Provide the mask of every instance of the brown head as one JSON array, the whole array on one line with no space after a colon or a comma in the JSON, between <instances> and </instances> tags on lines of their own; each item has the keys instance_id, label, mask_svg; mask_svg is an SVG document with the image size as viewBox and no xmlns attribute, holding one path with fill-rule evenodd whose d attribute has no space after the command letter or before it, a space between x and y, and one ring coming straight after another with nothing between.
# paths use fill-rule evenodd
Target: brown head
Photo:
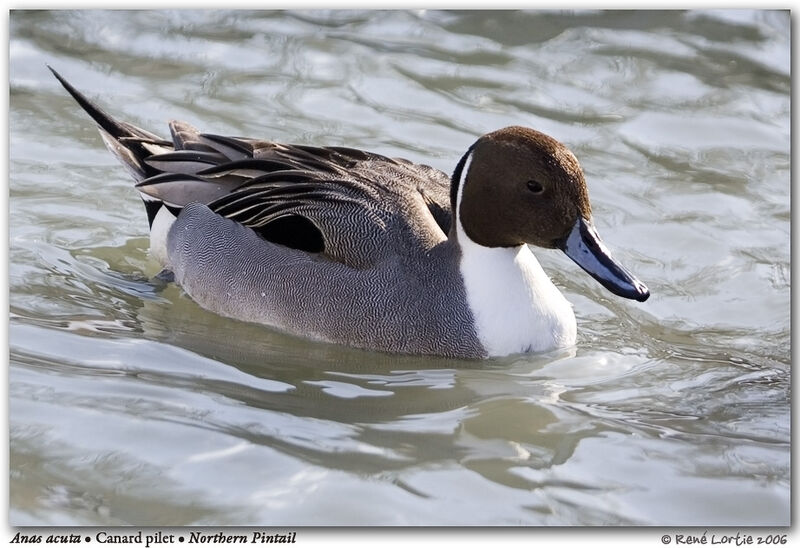
<instances>
[{"instance_id":1,"label":"brown head","mask_svg":"<svg viewBox=\"0 0 800 548\"><path fill-rule=\"evenodd\" d=\"M579 217L591 219L591 209L582 170L576 158L563 144L543 133L525 127L513 126L484 135L473 145L470 165L464 181L458 214L465 232L475 242L486 247L511 247L526 243L547 248L555 248L558 241L566 237Z\"/></svg>"},{"instance_id":2,"label":"brown head","mask_svg":"<svg viewBox=\"0 0 800 548\"><path fill-rule=\"evenodd\" d=\"M559 248L608 289L621 296L643 301L649 297L648 289L629 272L613 260L593 227L590 203L583 172L575 156L563 144L543 133L524 127L512 126L484 135L470 149L461 160L453 176L453 209L456 213L453 234L457 234L455 227L459 221L466 236L473 242L485 247L515 247L526 244L547 248Z\"/></svg>"}]
</instances>

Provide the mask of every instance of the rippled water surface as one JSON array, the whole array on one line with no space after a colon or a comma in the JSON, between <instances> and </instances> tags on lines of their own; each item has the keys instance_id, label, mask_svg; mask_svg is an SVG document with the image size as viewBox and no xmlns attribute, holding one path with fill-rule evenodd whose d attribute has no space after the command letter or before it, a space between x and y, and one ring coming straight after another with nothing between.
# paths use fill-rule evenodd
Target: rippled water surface
<instances>
[{"instance_id":1,"label":"rippled water surface","mask_svg":"<svg viewBox=\"0 0 800 548\"><path fill-rule=\"evenodd\" d=\"M790 481L790 73L789 12L125 12L12 12L10 19L10 518L12 524L262 524L647 524L748 525L789 523ZM515 123L538 128L570 146L586 171L597 227L617 257L649 285L653 296L645 303L627 302L608 293L559 252L536 251L540 261L574 306L579 326L578 346L549 354L470 362L380 354L315 343L216 316L200 308L176 286L153 278L160 268L148 254L147 222L128 174L105 149L95 127L46 70L47 62L119 118L165 135L168 119L184 119L208 131L304 143L354 146L430 164L448 172L478 135Z\"/></svg>"}]
</instances>

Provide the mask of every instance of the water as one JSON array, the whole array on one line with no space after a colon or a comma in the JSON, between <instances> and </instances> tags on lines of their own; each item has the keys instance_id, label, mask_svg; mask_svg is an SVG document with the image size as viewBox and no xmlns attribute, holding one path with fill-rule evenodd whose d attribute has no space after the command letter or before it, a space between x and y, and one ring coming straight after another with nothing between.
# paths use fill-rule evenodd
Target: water
<instances>
[{"instance_id":1,"label":"water","mask_svg":"<svg viewBox=\"0 0 800 548\"><path fill-rule=\"evenodd\" d=\"M97 12L12 12L10 20L10 376L10 520L13 525L79 525L528 524L787 525L790 519L790 21L787 11L603 12ZM571 146L587 174L597 227L617 257L649 285L653 296L643 305L613 297L557 251L536 254L575 308L579 326L578 347L548 354L475 362L386 355L310 342L206 313L176 287L156 282L157 264L149 257L145 213L126 173L104 148L94 127L46 70L47 62L115 115L163 135L169 118L185 119L209 132L263 137L292 142L352 146L428 163L449 172L477 135L515 123L535 127Z\"/></svg>"}]
</instances>

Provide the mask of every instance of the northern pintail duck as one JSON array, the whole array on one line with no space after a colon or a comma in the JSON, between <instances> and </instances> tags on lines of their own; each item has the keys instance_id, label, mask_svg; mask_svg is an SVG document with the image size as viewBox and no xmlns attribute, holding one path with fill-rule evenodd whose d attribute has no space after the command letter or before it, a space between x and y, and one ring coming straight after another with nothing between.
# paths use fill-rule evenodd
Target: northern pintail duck
<instances>
[{"instance_id":1,"label":"northern pintail duck","mask_svg":"<svg viewBox=\"0 0 800 548\"><path fill-rule=\"evenodd\" d=\"M106 145L131 172L145 204L151 231L151 252L198 304L221 315L264 324L314 339L381 351L474 358L543 351L575 345L577 324L571 306L542 269L527 245L560 249L611 292L641 302L649 298L648 288L612 258L594 228L583 172L573 154L557 140L527 127L509 127L481 136L460 159L451 177L431 167L350 148L278 144L273 141L203 134L185 122L170 121L171 141L126 123L114 120L53 71L54 75L98 125Z\"/></svg>"}]
</instances>

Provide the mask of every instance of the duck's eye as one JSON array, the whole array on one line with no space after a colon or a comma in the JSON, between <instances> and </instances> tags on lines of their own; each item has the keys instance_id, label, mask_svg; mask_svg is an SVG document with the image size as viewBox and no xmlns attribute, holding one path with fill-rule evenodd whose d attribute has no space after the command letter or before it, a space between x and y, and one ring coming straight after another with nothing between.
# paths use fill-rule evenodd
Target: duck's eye
<instances>
[{"instance_id":1,"label":"duck's eye","mask_svg":"<svg viewBox=\"0 0 800 548\"><path fill-rule=\"evenodd\" d=\"M542 184L538 182L533 180L529 180L526 184L528 188L532 193L537 194L541 194L544 190L544 188Z\"/></svg>"}]
</instances>

